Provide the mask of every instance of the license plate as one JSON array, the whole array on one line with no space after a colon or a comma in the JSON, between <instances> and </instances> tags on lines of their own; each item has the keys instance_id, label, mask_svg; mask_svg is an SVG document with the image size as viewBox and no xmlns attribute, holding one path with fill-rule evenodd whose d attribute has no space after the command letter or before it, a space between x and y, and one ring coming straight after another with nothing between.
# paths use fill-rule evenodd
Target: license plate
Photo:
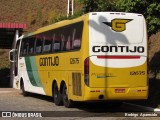
<instances>
[{"instance_id":1,"label":"license plate","mask_svg":"<svg viewBox=\"0 0 160 120\"><path fill-rule=\"evenodd\" d=\"M115 93L125 93L125 89L115 89Z\"/></svg>"}]
</instances>

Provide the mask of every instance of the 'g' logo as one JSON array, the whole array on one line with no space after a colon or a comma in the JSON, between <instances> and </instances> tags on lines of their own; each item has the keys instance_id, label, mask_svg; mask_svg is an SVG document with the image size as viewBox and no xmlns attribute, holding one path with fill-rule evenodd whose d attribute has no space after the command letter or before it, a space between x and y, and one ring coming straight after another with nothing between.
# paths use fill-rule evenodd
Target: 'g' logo
<instances>
[{"instance_id":1,"label":"'g' logo","mask_svg":"<svg viewBox=\"0 0 160 120\"><path fill-rule=\"evenodd\" d=\"M105 24L111 27L112 29L113 30L117 32L121 32L125 30L126 30L126 23L130 22L132 19L113 19L110 24L110 22L102 22Z\"/></svg>"}]
</instances>

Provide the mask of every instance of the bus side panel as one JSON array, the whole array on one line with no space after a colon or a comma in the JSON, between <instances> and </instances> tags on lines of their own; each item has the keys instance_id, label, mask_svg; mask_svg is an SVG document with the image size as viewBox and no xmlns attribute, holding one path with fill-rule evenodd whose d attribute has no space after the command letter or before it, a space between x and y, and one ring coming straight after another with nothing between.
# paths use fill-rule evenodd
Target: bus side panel
<instances>
[{"instance_id":1,"label":"bus side panel","mask_svg":"<svg viewBox=\"0 0 160 120\"><path fill-rule=\"evenodd\" d=\"M38 73L36 64L35 57L22 57L19 62L20 66L20 78L22 78L24 83L24 86L26 91L36 93L45 95L45 93L43 89L43 86L41 82L39 73Z\"/></svg>"}]
</instances>

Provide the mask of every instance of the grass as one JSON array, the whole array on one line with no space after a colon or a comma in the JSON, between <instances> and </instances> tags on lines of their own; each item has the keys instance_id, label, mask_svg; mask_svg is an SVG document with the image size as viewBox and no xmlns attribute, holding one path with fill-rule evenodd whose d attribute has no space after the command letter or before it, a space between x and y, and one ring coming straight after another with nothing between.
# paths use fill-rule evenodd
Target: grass
<instances>
[{"instance_id":1,"label":"grass","mask_svg":"<svg viewBox=\"0 0 160 120\"><path fill-rule=\"evenodd\" d=\"M26 31L30 32L35 30L43 26L44 26L44 23L48 23L46 25L53 23L51 21L56 18L60 16L63 16L67 14L67 0L16 0L16 2L13 0L5 1L7 0L0 0L0 22L8 22L15 23L13 22L20 23L26 23L28 27L27 27ZM76 1L75 2L75 7L74 12L76 12L80 10L81 9L81 5ZM33 23L32 21L37 21Z\"/></svg>"}]
</instances>

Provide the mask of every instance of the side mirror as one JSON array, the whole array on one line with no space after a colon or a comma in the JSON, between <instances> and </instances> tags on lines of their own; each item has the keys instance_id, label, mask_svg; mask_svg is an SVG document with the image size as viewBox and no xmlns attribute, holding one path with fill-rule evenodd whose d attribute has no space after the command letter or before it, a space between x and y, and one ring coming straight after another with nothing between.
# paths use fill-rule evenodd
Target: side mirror
<instances>
[{"instance_id":1,"label":"side mirror","mask_svg":"<svg viewBox=\"0 0 160 120\"><path fill-rule=\"evenodd\" d=\"M12 49L9 53L9 58L10 62L15 62L15 49Z\"/></svg>"}]
</instances>

